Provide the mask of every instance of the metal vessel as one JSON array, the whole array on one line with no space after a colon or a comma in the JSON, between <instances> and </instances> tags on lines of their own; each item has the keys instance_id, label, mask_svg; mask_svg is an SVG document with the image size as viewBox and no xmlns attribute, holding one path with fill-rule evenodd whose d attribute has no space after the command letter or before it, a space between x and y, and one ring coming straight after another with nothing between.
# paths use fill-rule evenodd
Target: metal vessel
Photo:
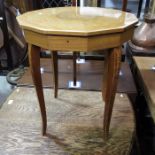
<instances>
[{"instance_id":1,"label":"metal vessel","mask_svg":"<svg viewBox=\"0 0 155 155\"><path fill-rule=\"evenodd\" d=\"M144 22L138 27L136 29L134 33L133 37L131 41L129 41L129 45L131 49L133 55L155 56L155 0L152 0L150 3L149 9L148 13L144 16Z\"/></svg>"}]
</instances>

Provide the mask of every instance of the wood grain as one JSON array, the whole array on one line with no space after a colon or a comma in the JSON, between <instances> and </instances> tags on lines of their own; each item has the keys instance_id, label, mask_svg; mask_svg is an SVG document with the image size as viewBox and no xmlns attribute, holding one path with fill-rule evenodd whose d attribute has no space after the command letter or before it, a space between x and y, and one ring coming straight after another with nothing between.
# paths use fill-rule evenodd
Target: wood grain
<instances>
[{"instance_id":1,"label":"wood grain","mask_svg":"<svg viewBox=\"0 0 155 155\"><path fill-rule=\"evenodd\" d=\"M29 57L29 61L31 69L31 73L33 78L34 86L35 84L36 92L38 97L39 103L42 119L42 135L45 135L46 133L47 124L46 111L45 103L44 98L43 90L42 86L42 82L40 70L40 48L36 46L29 44L28 47Z\"/></svg>"},{"instance_id":2,"label":"wood grain","mask_svg":"<svg viewBox=\"0 0 155 155\"><path fill-rule=\"evenodd\" d=\"M26 30L24 31L25 33L25 38L27 42L46 49L52 50L65 51L65 52L72 51L76 51L87 52L99 50L121 46L124 42L128 41L132 36L134 31L134 27L130 27L132 28L128 29L121 33L108 34L100 35L89 37L71 36L63 36L47 35L41 34L34 32Z\"/></svg>"},{"instance_id":3,"label":"wood grain","mask_svg":"<svg viewBox=\"0 0 155 155\"><path fill-rule=\"evenodd\" d=\"M36 11L28 12L22 15L17 17L18 23L22 26L24 30L28 30L44 34L53 35L84 36L88 36L104 34L123 32L126 29L134 25L138 22L138 20L134 14L129 13L120 11L121 10L110 9L95 7L61 7L59 8L51 8L38 10Z\"/></svg>"},{"instance_id":4,"label":"wood grain","mask_svg":"<svg viewBox=\"0 0 155 155\"><path fill-rule=\"evenodd\" d=\"M117 84L119 76L120 67L121 63L121 47L117 47L119 48L110 49L106 54L106 59L104 65L105 66L104 69L103 86L102 95L105 102L104 120L103 127L104 133L104 137L107 138L108 138L109 129L112 113L113 106L115 97L116 90L117 88Z\"/></svg>"}]
</instances>

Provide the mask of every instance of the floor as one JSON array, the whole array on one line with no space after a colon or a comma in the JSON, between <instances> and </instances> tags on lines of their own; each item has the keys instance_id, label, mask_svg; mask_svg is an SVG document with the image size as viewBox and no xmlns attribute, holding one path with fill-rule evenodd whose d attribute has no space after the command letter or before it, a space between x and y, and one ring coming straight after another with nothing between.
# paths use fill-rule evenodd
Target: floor
<instances>
[{"instance_id":1,"label":"floor","mask_svg":"<svg viewBox=\"0 0 155 155\"><path fill-rule=\"evenodd\" d=\"M4 102L11 93L13 91L14 87L7 82L6 77L7 76L0 76L0 108Z\"/></svg>"},{"instance_id":2,"label":"floor","mask_svg":"<svg viewBox=\"0 0 155 155\"><path fill-rule=\"evenodd\" d=\"M8 99L2 107L0 111L0 133L4 133L0 135L0 155L29 155L27 154L35 155L124 155L130 152L132 142L134 127L134 117L132 107L126 93L121 96L118 93L116 96L110 128L109 138L106 140L103 139L103 119L104 103L102 100L101 92L97 91L68 90L64 89L59 90L59 95L56 100L53 96L53 89L44 89L45 101L46 101L47 121L48 119L47 128L47 132L46 136L41 136L41 123L40 112L36 95L34 88L30 88L22 87L23 88L18 88L10 95Z\"/></svg>"},{"instance_id":3,"label":"floor","mask_svg":"<svg viewBox=\"0 0 155 155\"><path fill-rule=\"evenodd\" d=\"M77 66L78 76L78 80L82 81L82 88L79 89L90 90L100 90L101 88L102 77L103 67L103 61L89 61L91 60L87 61L83 64L78 64ZM128 92L131 94L135 93L135 88L132 77L131 73L127 64L123 64L124 67L121 70L120 81L123 81L122 84L119 84L118 89L119 93ZM59 86L63 88L67 88L68 90L68 82L66 81L72 80L72 60L59 60L59 72L60 76L59 81L60 81ZM50 59L42 59L41 62L43 70L44 70L43 75L43 82L45 87L50 86L51 88L52 84L52 72L50 63ZM3 102L12 91L13 87L8 84L7 83L5 78L7 77L3 76L0 80L2 81L1 84L1 90L3 94L1 94L1 105ZM32 86L32 81L31 76L29 70L28 70L23 78L21 78L18 82L18 86L26 86L26 85L30 87ZM124 95L120 94L120 97ZM134 148L133 151L135 151ZM135 155L134 152L133 155ZM92 77L94 78L89 78Z\"/></svg>"},{"instance_id":4,"label":"floor","mask_svg":"<svg viewBox=\"0 0 155 155\"><path fill-rule=\"evenodd\" d=\"M153 150L154 144L152 136L153 136L152 129L153 131L153 126L152 122L148 116L147 108L143 98L141 98L137 100L136 104L133 105L136 107L134 107L136 115L137 127L138 135L141 141L140 146L143 152L147 152L147 155L152 155L154 154ZM79 65L78 68L78 72L79 74L78 79L83 80L88 84L84 85L83 84L83 89L88 90L91 88L96 89L96 84L98 87L101 79L102 81L101 75L103 68L103 62L99 61L95 63L92 61ZM67 80L68 79L72 80L72 63L68 61L64 60L60 60L59 62L60 74L61 74L60 83L61 87L66 88L68 86L66 82L63 83L63 79ZM13 90L14 87L7 83L6 78L5 76L0 76L0 104L1 106ZM42 63L44 68L44 72L46 73L43 78L45 83L43 84L47 85L51 85L52 84L51 71L49 63L46 59L45 62L43 59ZM32 86L32 81L30 77L30 73L27 72L25 76L20 80L19 81L18 85L19 85L23 86L23 83L29 84L29 86ZM125 82L123 85L126 84L134 88L131 83L129 79L125 80L125 77L124 80L121 80ZM91 74L93 75L94 73L94 79L89 78ZM134 146L136 149L133 149L134 152L138 149L135 144ZM120 90L122 90L122 86L119 86L119 91L122 93ZM136 153L132 152L134 153L131 155L138 155L137 151ZM68 72L67 73L64 77L64 71ZM87 71L86 74L82 74L86 71L85 70ZM130 77L132 76L128 76L126 77ZM141 155L145 155L144 153ZM126 86L129 88L131 88L130 87ZM47 62L48 62L48 63L44 63ZM94 82L91 81L93 80ZM124 81L129 81L127 82Z\"/></svg>"}]
</instances>

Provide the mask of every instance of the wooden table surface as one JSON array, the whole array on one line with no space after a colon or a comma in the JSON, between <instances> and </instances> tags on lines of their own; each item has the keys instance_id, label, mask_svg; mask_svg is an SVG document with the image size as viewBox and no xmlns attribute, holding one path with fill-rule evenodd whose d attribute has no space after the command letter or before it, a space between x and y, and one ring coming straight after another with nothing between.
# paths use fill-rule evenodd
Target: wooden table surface
<instances>
[{"instance_id":1,"label":"wooden table surface","mask_svg":"<svg viewBox=\"0 0 155 155\"><path fill-rule=\"evenodd\" d=\"M136 64L138 71L139 74L137 74L141 76L140 77L141 86L144 92L144 97L145 95L150 111L152 116L155 122L155 71L152 70L152 68L155 64L155 58L153 57L134 57L134 60Z\"/></svg>"},{"instance_id":2,"label":"wooden table surface","mask_svg":"<svg viewBox=\"0 0 155 155\"><path fill-rule=\"evenodd\" d=\"M25 29L45 34L66 35L87 36L94 35L98 35L117 32L123 32L126 28L130 27L137 22L137 19L135 15L130 13L123 12L119 10L101 8L93 7L63 7L58 8L54 8L44 9L26 13L24 15L17 17L18 20L21 26Z\"/></svg>"}]
</instances>

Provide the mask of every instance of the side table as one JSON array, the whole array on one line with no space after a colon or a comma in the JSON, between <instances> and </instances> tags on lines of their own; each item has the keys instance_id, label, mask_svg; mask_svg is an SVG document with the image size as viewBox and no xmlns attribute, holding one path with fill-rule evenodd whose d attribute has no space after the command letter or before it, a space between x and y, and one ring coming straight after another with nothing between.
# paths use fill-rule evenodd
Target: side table
<instances>
[{"instance_id":1,"label":"side table","mask_svg":"<svg viewBox=\"0 0 155 155\"><path fill-rule=\"evenodd\" d=\"M42 130L42 134L45 135L47 126L46 111L45 103L44 99L41 76L40 71L40 48L44 48L52 51L53 59L58 51L75 51L86 52L99 50L108 49L105 53L106 57L104 70L103 87L102 95L105 102L104 120L103 122L104 138L108 137L109 129L113 106L116 90L119 72L121 61L121 45L128 40L131 39L134 30L134 26L138 21L135 15L121 11L112 9L99 8L93 7L63 7L59 8L52 8L39 10L26 13L18 17L17 19L19 23L24 30L25 38L29 45L29 55L30 65L34 83L36 90L39 102L42 118L43 126ZM53 60L55 91L58 87L57 72L57 65ZM57 96L57 91L55 92L55 96Z\"/></svg>"}]
</instances>

